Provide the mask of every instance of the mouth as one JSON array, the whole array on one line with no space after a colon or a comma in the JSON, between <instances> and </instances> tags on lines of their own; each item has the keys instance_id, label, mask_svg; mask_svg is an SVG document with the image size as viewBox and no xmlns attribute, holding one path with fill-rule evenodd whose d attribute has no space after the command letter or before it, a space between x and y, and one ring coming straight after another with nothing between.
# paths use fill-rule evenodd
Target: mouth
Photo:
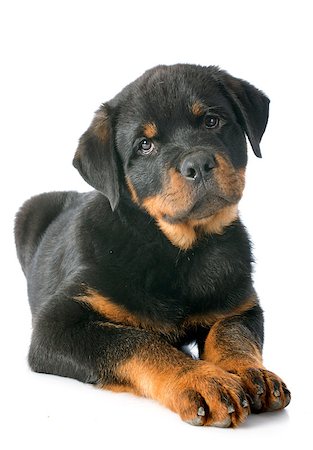
<instances>
[{"instance_id":1,"label":"mouth","mask_svg":"<svg viewBox=\"0 0 313 450\"><path fill-rule=\"evenodd\" d=\"M214 196L206 194L195 202L192 207L173 216L167 215L168 214L163 215L162 219L170 224L174 224L185 223L189 221L199 221L210 218L223 208L232 204L233 203L223 197L219 196Z\"/></svg>"}]
</instances>

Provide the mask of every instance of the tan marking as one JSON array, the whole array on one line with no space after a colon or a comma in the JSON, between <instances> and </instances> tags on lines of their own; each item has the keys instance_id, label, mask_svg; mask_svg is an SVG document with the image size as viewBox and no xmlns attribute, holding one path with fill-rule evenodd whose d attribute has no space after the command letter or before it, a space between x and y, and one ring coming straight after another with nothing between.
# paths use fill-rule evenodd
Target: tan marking
<instances>
[{"instance_id":1,"label":"tan marking","mask_svg":"<svg viewBox=\"0 0 313 450\"><path fill-rule=\"evenodd\" d=\"M210 331L205 343L204 351L202 357L205 360L215 364L224 370L229 371L240 372L245 369L254 367L257 368L263 368L262 353L255 343L246 339L242 336L237 338L237 344L240 349L240 355L236 354L236 351L234 347L233 355L228 352L225 352L220 342L216 338L216 330L220 322L216 322Z\"/></svg>"},{"instance_id":2,"label":"tan marking","mask_svg":"<svg viewBox=\"0 0 313 450\"><path fill-rule=\"evenodd\" d=\"M123 327L128 326L155 332L169 337L178 339L186 333L191 327L200 326L211 326L216 322L220 320L233 317L241 314L250 309L257 304L256 296L253 296L245 301L239 306L228 311L195 315L191 315L177 325L170 325L151 320L143 317L139 317L131 313L123 305L118 305L108 298L103 296L95 290L90 288L86 289L86 294L75 299L87 305L112 323L103 322L98 322L99 326L106 326Z\"/></svg>"},{"instance_id":3,"label":"tan marking","mask_svg":"<svg viewBox=\"0 0 313 450\"><path fill-rule=\"evenodd\" d=\"M110 129L110 122L108 116L105 112L100 109L96 113L91 125L91 127L96 135L101 141L106 142L110 137L111 130Z\"/></svg>"},{"instance_id":4,"label":"tan marking","mask_svg":"<svg viewBox=\"0 0 313 450\"><path fill-rule=\"evenodd\" d=\"M215 214L207 218L198 220L192 220L184 222L185 223L171 224L161 218L157 218L157 224L161 230L173 245L183 250L187 250L193 246L198 238L205 234L222 234L227 226L228 226L238 218L238 205L231 205L221 209Z\"/></svg>"},{"instance_id":5,"label":"tan marking","mask_svg":"<svg viewBox=\"0 0 313 450\"><path fill-rule=\"evenodd\" d=\"M126 381L133 386L143 396L153 398L158 400L164 404L171 393L166 391L166 386L170 387L177 376L177 372L184 368L187 370L192 368L193 364L188 357L174 348L166 348L166 353L160 354L160 351L153 347L142 349L140 353L120 364L118 368L118 372L121 379Z\"/></svg>"},{"instance_id":6,"label":"tan marking","mask_svg":"<svg viewBox=\"0 0 313 450\"><path fill-rule=\"evenodd\" d=\"M218 164L217 170L214 171L214 175L220 189L229 199L233 199L238 202L241 199L245 184L245 169L243 168L236 170L230 162L227 157L217 153L215 156L215 158Z\"/></svg>"},{"instance_id":7,"label":"tan marking","mask_svg":"<svg viewBox=\"0 0 313 450\"><path fill-rule=\"evenodd\" d=\"M136 388L133 387L126 384L124 385L105 384L100 386L102 389L109 390L116 393L130 393L134 395L140 395Z\"/></svg>"},{"instance_id":8,"label":"tan marking","mask_svg":"<svg viewBox=\"0 0 313 450\"><path fill-rule=\"evenodd\" d=\"M253 295L247 299L243 302L237 307L227 311L221 312L214 312L206 314L191 315L191 316L187 318L183 325L187 328L191 326L213 326L217 322L225 319L234 317L239 316L245 312L253 308L258 303L255 295Z\"/></svg>"},{"instance_id":9,"label":"tan marking","mask_svg":"<svg viewBox=\"0 0 313 450\"><path fill-rule=\"evenodd\" d=\"M151 139L156 137L158 132L156 124L153 122L148 122L150 123L146 123L143 128L144 135L148 138Z\"/></svg>"},{"instance_id":10,"label":"tan marking","mask_svg":"<svg viewBox=\"0 0 313 450\"><path fill-rule=\"evenodd\" d=\"M235 399L239 392L239 377L225 372L218 367L208 362L193 360L173 347L156 342L156 344L140 348L134 356L120 363L116 370L116 374L121 383L130 387L137 394L154 399L178 414L186 421L196 418L199 405L199 393L203 398L210 406L210 413L207 417L203 417L203 425L209 425L221 422L228 417L227 405L223 400L221 389L226 389ZM232 426L238 425L244 418L232 416Z\"/></svg>"},{"instance_id":11,"label":"tan marking","mask_svg":"<svg viewBox=\"0 0 313 450\"><path fill-rule=\"evenodd\" d=\"M192 246L196 239L196 234L192 226L188 223L170 224L168 221L164 220L164 216L173 217L191 205L193 201L193 195L191 187L186 184L182 176L174 169L170 169L168 172L168 179L164 191L160 194L143 199L142 205L151 216L155 218L159 227L169 240L176 246L185 250Z\"/></svg>"},{"instance_id":12,"label":"tan marking","mask_svg":"<svg viewBox=\"0 0 313 450\"><path fill-rule=\"evenodd\" d=\"M151 320L147 318L137 316L129 311L124 306L116 304L109 298L104 296L95 290L90 288L88 288L85 295L79 296L75 299L86 304L87 304L95 311L106 318L114 324L120 324L156 332L166 335L179 335L181 331L177 327Z\"/></svg>"},{"instance_id":13,"label":"tan marking","mask_svg":"<svg viewBox=\"0 0 313 450\"><path fill-rule=\"evenodd\" d=\"M187 223L175 224L170 224L162 219L158 219L157 223L160 229L173 245L183 250L187 250L187 249L191 248L197 239L197 235L195 229Z\"/></svg>"},{"instance_id":14,"label":"tan marking","mask_svg":"<svg viewBox=\"0 0 313 450\"><path fill-rule=\"evenodd\" d=\"M192 114L197 117L201 117L205 112L205 108L203 104L199 101L195 101L191 107Z\"/></svg>"},{"instance_id":15,"label":"tan marking","mask_svg":"<svg viewBox=\"0 0 313 450\"><path fill-rule=\"evenodd\" d=\"M77 297L77 300L89 305L91 308L111 321L118 324L123 324L138 327L140 326L140 321L125 308L123 306L115 304L112 300L102 295L96 291L92 289L88 289L86 295L81 296Z\"/></svg>"},{"instance_id":16,"label":"tan marking","mask_svg":"<svg viewBox=\"0 0 313 450\"><path fill-rule=\"evenodd\" d=\"M261 350L253 339L241 332L240 325L227 322L227 319L240 315L254 307L258 302L255 294L249 298L230 314L227 313L222 317L217 314L215 316L215 321L206 339L202 359L215 364L227 371L239 371L249 367L263 367Z\"/></svg>"},{"instance_id":17,"label":"tan marking","mask_svg":"<svg viewBox=\"0 0 313 450\"><path fill-rule=\"evenodd\" d=\"M147 198L143 200L142 205L151 216L155 218L158 225L161 230L174 246L186 250L192 247L200 236L204 234L222 234L227 226L234 222L238 217L238 204L243 192L245 181L245 169L236 170L225 155L216 154L216 158L218 165L214 170L213 175L217 187L220 191L230 203L230 205L223 207L214 214L204 219L197 220L187 219L183 222L171 224L170 219L183 213L191 209L195 200L195 189L174 169L169 169L164 186L163 191L159 194Z\"/></svg>"},{"instance_id":18,"label":"tan marking","mask_svg":"<svg viewBox=\"0 0 313 450\"><path fill-rule=\"evenodd\" d=\"M223 208L219 210L213 215L207 218L195 221L190 222L193 227L199 227L200 231L202 231L206 234L222 234L225 230L225 228L238 219L238 204L233 204L235 205L230 205Z\"/></svg>"},{"instance_id":19,"label":"tan marking","mask_svg":"<svg viewBox=\"0 0 313 450\"><path fill-rule=\"evenodd\" d=\"M192 207L195 197L193 186L184 179L176 170L171 168L168 172L164 187L163 192L154 196L148 197L142 202L142 206L147 210L149 214L157 219L161 219L165 216L173 217L184 211L188 211ZM245 173L244 169L235 170L229 161L224 157L217 154L216 158L218 162L218 166L214 171L214 178L222 192L228 197L236 203L240 200L244 186ZM216 220L222 219L223 222L228 214L232 216L237 213L237 206L232 204L230 207L223 208L224 212L219 216L218 211ZM214 222L210 217L203 222ZM197 225L201 224L201 221L197 221ZM230 222L227 218L226 223ZM216 228L216 224L212 228Z\"/></svg>"},{"instance_id":20,"label":"tan marking","mask_svg":"<svg viewBox=\"0 0 313 450\"><path fill-rule=\"evenodd\" d=\"M126 183L130 192L131 196L133 202L138 205L140 204L138 196L134 186L129 177L126 177Z\"/></svg>"},{"instance_id":21,"label":"tan marking","mask_svg":"<svg viewBox=\"0 0 313 450\"><path fill-rule=\"evenodd\" d=\"M157 219L162 219L162 217L166 215L172 217L184 210L188 209L192 205L194 196L192 187L187 184L182 176L174 169L170 169L167 174L167 179L162 193L147 198L142 202L142 206L147 210L149 214Z\"/></svg>"}]
</instances>

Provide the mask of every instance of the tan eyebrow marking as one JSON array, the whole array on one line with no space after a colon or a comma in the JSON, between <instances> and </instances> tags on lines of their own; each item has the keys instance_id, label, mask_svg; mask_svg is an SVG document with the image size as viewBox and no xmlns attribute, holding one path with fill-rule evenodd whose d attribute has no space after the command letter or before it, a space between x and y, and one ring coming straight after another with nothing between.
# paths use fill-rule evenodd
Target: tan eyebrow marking
<instances>
[{"instance_id":1,"label":"tan eyebrow marking","mask_svg":"<svg viewBox=\"0 0 313 450\"><path fill-rule=\"evenodd\" d=\"M191 107L191 111L194 116L199 117L203 115L205 111L205 107L204 106L201 102L197 100L197 101L194 102Z\"/></svg>"},{"instance_id":2,"label":"tan eyebrow marking","mask_svg":"<svg viewBox=\"0 0 313 450\"><path fill-rule=\"evenodd\" d=\"M158 134L158 130L156 124L153 122L149 122L144 125L143 130L145 136L150 139L154 138Z\"/></svg>"}]
</instances>

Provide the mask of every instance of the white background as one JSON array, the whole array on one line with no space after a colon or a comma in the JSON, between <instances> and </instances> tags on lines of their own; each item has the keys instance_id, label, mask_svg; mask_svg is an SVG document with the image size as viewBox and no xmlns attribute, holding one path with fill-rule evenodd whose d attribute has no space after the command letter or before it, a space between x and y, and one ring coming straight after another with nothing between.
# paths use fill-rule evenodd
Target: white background
<instances>
[{"instance_id":1,"label":"white background","mask_svg":"<svg viewBox=\"0 0 313 450\"><path fill-rule=\"evenodd\" d=\"M274 447L303 442L301 448L312 448L311 427L312 421L312 293L312 137L312 24L309 1L161 1L31 1L9 1L1 2L0 18L1 68L0 100L1 116L1 234L1 358L0 439L4 441L2 449L29 448L37 449L102 448L209 448L215 445L233 449ZM12 232L14 214L23 201L30 196L44 191L76 189L82 191L89 189L70 164L79 138L85 130L98 106L115 95L123 86L156 64L178 62L219 65L234 75L246 79L267 93L271 100L270 121L262 143L263 160L257 160L250 149L246 192L241 204L241 215L253 239L256 262L255 284L265 311L266 327L264 358L267 367L282 376L292 391L292 402L286 411L250 417L237 431L192 427L180 421L179 417L150 400L102 391L72 380L29 372L26 359L31 329L31 319L27 303L26 284L16 258Z\"/></svg>"}]
</instances>

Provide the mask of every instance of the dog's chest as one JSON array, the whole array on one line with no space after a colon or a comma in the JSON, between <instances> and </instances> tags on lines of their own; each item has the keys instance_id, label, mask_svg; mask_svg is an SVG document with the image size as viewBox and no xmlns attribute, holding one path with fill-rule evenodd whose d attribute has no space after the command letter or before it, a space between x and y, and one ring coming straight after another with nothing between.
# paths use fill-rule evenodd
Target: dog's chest
<instances>
[{"instance_id":1,"label":"dog's chest","mask_svg":"<svg viewBox=\"0 0 313 450\"><path fill-rule=\"evenodd\" d=\"M228 308L228 298L233 307L237 302L236 297L238 291L245 291L250 281L250 252L247 239L244 234L235 230L229 230L221 236L207 236L193 248L187 251L182 251L159 240L151 239L146 234L137 239L119 240L119 246L116 240L102 247L99 253L96 282L91 285L104 295L131 313L145 321L172 324L176 326L189 317L196 315L211 314Z\"/></svg>"},{"instance_id":2,"label":"dog's chest","mask_svg":"<svg viewBox=\"0 0 313 450\"><path fill-rule=\"evenodd\" d=\"M158 306L158 299L163 306L165 300L183 314L195 313L213 310L219 305L222 299L226 298L229 292L235 288L238 270L238 261L228 252L216 242L213 239L211 243L204 242L203 245L187 252L174 252L167 254L155 248L145 252L145 258L137 261L137 269L135 275L130 282L129 287L133 286L134 289L145 293L147 299L152 297L156 310ZM131 272L130 266L127 272Z\"/></svg>"}]
</instances>

